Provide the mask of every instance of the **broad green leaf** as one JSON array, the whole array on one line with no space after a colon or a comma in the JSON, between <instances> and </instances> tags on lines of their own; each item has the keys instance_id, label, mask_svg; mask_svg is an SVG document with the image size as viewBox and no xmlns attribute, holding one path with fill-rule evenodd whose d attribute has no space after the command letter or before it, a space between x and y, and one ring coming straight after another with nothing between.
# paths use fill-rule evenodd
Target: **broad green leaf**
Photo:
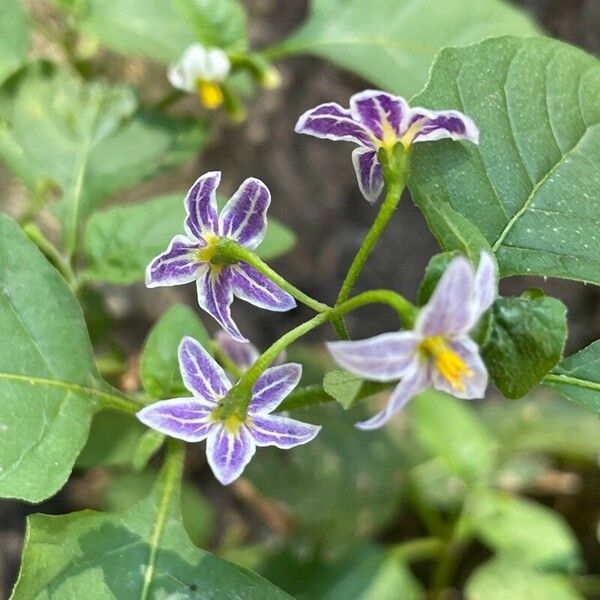
<instances>
[{"instance_id":1,"label":"broad green leaf","mask_svg":"<svg viewBox=\"0 0 600 600\"><path fill-rule=\"evenodd\" d=\"M147 112L136 112L137 102L131 89L120 87L109 87L103 84L84 82L67 72L43 63L36 63L18 75L0 90L0 159L4 160L15 175L34 191L39 191L50 184L59 188L65 198L61 212L68 236L72 236L76 221L88 215L92 209L113 194L184 161L199 149L205 138L205 125L201 122L169 118Z\"/></svg>"},{"instance_id":2,"label":"broad green leaf","mask_svg":"<svg viewBox=\"0 0 600 600\"><path fill-rule=\"evenodd\" d=\"M542 296L536 297L525 295L520 297L500 298L494 303L491 336L482 354L494 383L507 398L518 398L523 396L542 380L545 375L557 364L561 357L567 335L566 308L562 302L554 298Z\"/></svg>"},{"instance_id":3,"label":"broad green leaf","mask_svg":"<svg viewBox=\"0 0 600 600\"><path fill-rule=\"evenodd\" d=\"M596 414L600 414L600 341L596 341L579 352L563 360L544 381L543 385L559 393L570 400L593 410Z\"/></svg>"},{"instance_id":4,"label":"broad green leaf","mask_svg":"<svg viewBox=\"0 0 600 600\"><path fill-rule=\"evenodd\" d=\"M496 442L491 434L465 401L456 399L446 394L434 391L428 391L412 399L409 405L412 426L417 439L450 471L469 481L482 479L488 476L495 464Z\"/></svg>"},{"instance_id":5,"label":"broad green leaf","mask_svg":"<svg viewBox=\"0 0 600 600\"><path fill-rule=\"evenodd\" d=\"M290 600L289 596L249 570L238 567L194 546L188 538L181 521L178 485L168 474L162 475L150 496L121 513L105 514L88 510L61 516L36 515L29 517L22 568L11 600L105 600L131 598L162 600L170 598L236 600L241 599Z\"/></svg>"},{"instance_id":6,"label":"broad green leaf","mask_svg":"<svg viewBox=\"0 0 600 600\"><path fill-rule=\"evenodd\" d=\"M326 373L323 382L323 387L324 391L338 402L343 408L347 409L351 407L357 399L364 398L377 393L389 387L387 384L366 381L355 375L342 370L334 370Z\"/></svg>"},{"instance_id":7,"label":"broad green leaf","mask_svg":"<svg viewBox=\"0 0 600 600\"><path fill-rule=\"evenodd\" d=\"M582 596L575 590L566 577L538 571L519 562L505 558L499 557L489 561L477 569L467 582L466 587L466 600L583 600Z\"/></svg>"},{"instance_id":8,"label":"broad green leaf","mask_svg":"<svg viewBox=\"0 0 600 600\"><path fill-rule=\"evenodd\" d=\"M580 549L576 538L561 515L540 504L498 492L480 490L472 498L469 508L469 522L476 535L485 543L496 551L517 561L537 567L564 572L571 572L581 567Z\"/></svg>"},{"instance_id":9,"label":"broad green leaf","mask_svg":"<svg viewBox=\"0 0 600 600\"><path fill-rule=\"evenodd\" d=\"M597 167L600 157L600 61L566 44L545 38L525 39L507 37L488 40L465 48L445 49L439 55L433 67L428 85L412 102L434 109L457 108L472 117L480 128L481 144L446 142L415 145L412 166L411 193L445 251L458 247L449 239L454 235L455 224L430 216L442 206L450 206L481 231L495 252L502 277L517 274L552 276L600 283L600 247L596 224L600 218L600 206L593 200L600 196L600 177Z\"/></svg>"},{"instance_id":10,"label":"broad green leaf","mask_svg":"<svg viewBox=\"0 0 600 600\"><path fill-rule=\"evenodd\" d=\"M393 551L386 551L375 546L363 545L353 549L334 561L328 561L319 557L303 562L288 551L273 557L265 567L264 574L271 581L291 594L298 600L400 600L420 600L423 596L423 590L421 585L404 562L394 555Z\"/></svg>"},{"instance_id":11,"label":"broad green leaf","mask_svg":"<svg viewBox=\"0 0 600 600\"><path fill-rule=\"evenodd\" d=\"M84 248L87 264L83 277L119 284L129 284L143 279L146 267L154 257L165 250L173 236L183 232L183 222L185 214L183 206L184 192L160 197L140 203L124 206L117 206L94 214L89 220L85 236ZM257 250L257 254L264 259L273 258L289 250L294 244L294 235L290 230L273 219L269 218L268 229L264 240Z\"/></svg>"},{"instance_id":12,"label":"broad green leaf","mask_svg":"<svg viewBox=\"0 0 600 600\"><path fill-rule=\"evenodd\" d=\"M29 25L27 15L18 0L3 0L2 9L2 19L0 19L0 84L25 63L29 44Z\"/></svg>"},{"instance_id":13,"label":"broad green leaf","mask_svg":"<svg viewBox=\"0 0 600 600\"><path fill-rule=\"evenodd\" d=\"M63 279L15 223L6 215L0 214L0 329L2 336L0 347L0 496L20 498L32 502L38 502L52 495L63 486L70 473L76 458L85 443L93 414L103 398L110 395L96 372L92 351L80 307Z\"/></svg>"},{"instance_id":14,"label":"broad green leaf","mask_svg":"<svg viewBox=\"0 0 600 600\"><path fill-rule=\"evenodd\" d=\"M184 386L180 371L178 360L178 347L184 336L191 336L211 353L211 340L197 314L190 307L180 304L176 304L163 314L160 320L156 323L145 341L140 363L140 377L145 390L152 398L161 399L192 395Z\"/></svg>"},{"instance_id":15,"label":"broad green leaf","mask_svg":"<svg viewBox=\"0 0 600 600\"><path fill-rule=\"evenodd\" d=\"M525 14L497 0L373 0L312 0L309 17L305 24L289 38L270 52L274 55L308 53L327 59L358 74L382 88L407 96L416 93L424 85L433 58L441 48L448 46L462 46L493 36L508 34L527 36L536 35L540 31Z\"/></svg>"},{"instance_id":16,"label":"broad green leaf","mask_svg":"<svg viewBox=\"0 0 600 600\"><path fill-rule=\"evenodd\" d=\"M195 42L231 50L244 50L247 46L245 12L238 0L83 0L78 15L79 25L83 32L95 38L113 50L128 55L132 54L147 57L165 63L177 60L188 45Z\"/></svg>"}]
</instances>

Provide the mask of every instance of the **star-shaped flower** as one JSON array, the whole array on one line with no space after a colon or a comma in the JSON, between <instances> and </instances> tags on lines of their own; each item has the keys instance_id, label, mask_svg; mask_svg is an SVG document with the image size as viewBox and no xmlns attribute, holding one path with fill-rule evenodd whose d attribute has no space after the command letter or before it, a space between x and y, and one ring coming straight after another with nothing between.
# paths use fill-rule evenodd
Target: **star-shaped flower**
<instances>
[{"instance_id":1,"label":"star-shaped flower","mask_svg":"<svg viewBox=\"0 0 600 600\"><path fill-rule=\"evenodd\" d=\"M295 128L296 132L336 141L350 141L359 145L351 155L361 192L369 202L375 203L384 186L382 168L378 158L378 151L382 148L390 152L398 142L408 147L413 143L450 138L454 140L465 139L475 143L479 141L479 130L470 118L456 110L433 111L418 107L411 108L402 97L375 90L366 90L351 96L349 110L333 102L322 104L304 113L299 119Z\"/></svg>"},{"instance_id":2,"label":"star-shaped flower","mask_svg":"<svg viewBox=\"0 0 600 600\"><path fill-rule=\"evenodd\" d=\"M232 239L251 251L259 245L265 235L267 224L266 214L270 201L270 192L263 182L254 178L246 179L217 216L216 190L220 182L221 172L209 172L198 179L190 189L184 201L187 214L184 223L186 235L176 235L165 252L157 256L146 268L146 287L169 286L183 284L196 280L199 305L216 319L229 335L239 341L248 341L241 333L232 318L230 308L234 295L256 306L273 311L287 311L297 306L293 298L250 265L242 263L224 265L213 263L217 243L221 237Z\"/></svg>"},{"instance_id":3,"label":"star-shaped flower","mask_svg":"<svg viewBox=\"0 0 600 600\"><path fill-rule=\"evenodd\" d=\"M197 93L199 98L203 105L210 109L216 108L222 104L224 98L220 84L227 78L231 67L230 61L226 53L218 48L208 48L198 44L193 44L186 49L179 61L170 67L168 71L168 79L174 87L190 93Z\"/></svg>"},{"instance_id":4,"label":"star-shaped flower","mask_svg":"<svg viewBox=\"0 0 600 600\"><path fill-rule=\"evenodd\" d=\"M167 435L189 442L207 441L206 451L208 462L214 474L222 484L227 485L239 477L254 454L257 446L276 446L282 449L287 449L310 442L320 432L320 426L304 423L284 416L271 414L297 385L301 376L302 368L300 364L290 363L266 369L254 385L247 415L244 420L235 415L220 419L221 403L232 386L224 371L196 340L186 336L179 345L179 361L182 377L186 387L194 396L190 398L179 398L157 402L144 408L136 414L139 420L149 427Z\"/></svg>"},{"instance_id":5,"label":"star-shaped flower","mask_svg":"<svg viewBox=\"0 0 600 600\"><path fill-rule=\"evenodd\" d=\"M485 311L490 307L497 295L497 279L495 262L489 254L482 252L477 272L464 257L457 257L451 261L429 301L420 311L413 330L382 334L366 340L351 342L332 342L327 345L335 361L349 371L370 380L385 382L401 380L392 393L385 409L369 420L357 424L358 428L367 430L379 428L397 413L413 396L430 387L467 399L483 397L488 381L488 372L480 356L478 346L469 334Z\"/></svg>"}]
</instances>

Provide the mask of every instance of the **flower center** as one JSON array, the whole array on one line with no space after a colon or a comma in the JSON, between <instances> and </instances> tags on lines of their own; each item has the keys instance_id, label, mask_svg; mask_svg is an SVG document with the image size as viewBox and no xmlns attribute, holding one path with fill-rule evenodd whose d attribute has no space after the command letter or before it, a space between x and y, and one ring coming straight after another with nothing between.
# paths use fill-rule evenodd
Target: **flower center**
<instances>
[{"instance_id":1,"label":"flower center","mask_svg":"<svg viewBox=\"0 0 600 600\"><path fill-rule=\"evenodd\" d=\"M438 335L425 338L420 344L420 348L427 357L433 358L436 368L443 378L447 380L453 389L460 392L464 391L465 387L463 379L468 378L473 376L473 372L459 355L451 349L443 336Z\"/></svg>"},{"instance_id":2,"label":"flower center","mask_svg":"<svg viewBox=\"0 0 600 600\"><path fill-rule=\"evenodd\" d=\"M400 139L400 143L407 149L410 147L416 136L420 131L426 119L422 118L418 119L411 125Z\"/></svg>"},{"instance_id":3,"label":"flower center","mask_svg":"<svg viewBox=\"0 0 600 600\"><path fill-rule=\"evenodd\" d=\"M219 237L213 233L203 233L202 237L206 243L205 246L195 251L195 258L200 262L210 263L214 257L219 239Z\"/></svg>"},{"instance_id":4,"label":"flower center","mask_svg":"<svg viewBox=\"0 0 600 600\"><path fill-rule=\"evenodd\" d=\"M244 422L236 413L230 415L224 419L221 418L221 412L220 407L213 410L210 417L213 422L221 422L223 426L227 433L236 436Z\"/></svg>"},{"instance_id":5,"label":"flower center","mask_svg":"<svg viewBox=\"0 0 600 600\"><path fill-rule=\"evenodd\" d=\"M394 146L398 141L398 137L395 130L391 124L387 119L383 119L381 124L382 128L382 137L379 141L379 145L388 151L392 151Z\"/></svg>"},{"instance_id":6,"label":"flower center","mask_svg":"<svg viewBox=\"0 0 600 600\"><path fill-rule=\"evenodd\" d=\"M196 80L196 87L198 96L202 104L209 109L217 109L224 101L223 93L219 84L212 81L207 81L202 79Z\"/></svg>"}]
</instances>

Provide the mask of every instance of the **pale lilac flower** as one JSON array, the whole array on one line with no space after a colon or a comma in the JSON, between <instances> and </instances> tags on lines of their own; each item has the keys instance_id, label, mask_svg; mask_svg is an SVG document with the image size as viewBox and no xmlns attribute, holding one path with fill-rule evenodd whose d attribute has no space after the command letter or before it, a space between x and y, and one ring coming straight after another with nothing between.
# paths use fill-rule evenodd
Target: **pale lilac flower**
<instances>
[{"instance_id":1,"label":"pale lilac flower","mask_svg":"<svg viewBox=\"0 0 600 600\"><path fill-rule=\"evenodd\" d=\"M295 128L296 132L336 141L350 141L359 145L351 155L361 192L371 204L376 201L384 186L382 169L377 153L382 148L390 152L398 142L408 147L413 143L449 138L455 140L465 139L475 143L479 143L479 132L473 120L456 110L433 111L418 107L411 108L404 98L375 90L366 90L351 96L349 109L332 102L320 105L304 113L299 119Z\"/></svg>"},{"instance_id":2,"label":"pale lilac flower","mask_svg":"<svg viewBox=\"0 0 600 600\"><path fill-rule=\"evenodd\" d=\"M186 387L194 396L190 398L179 398L157 402L144 408L136 414L139 420L149 427L169 436L189 442L207 441L206 449L208 462L214 474L222 484L227 485L239 477L255 452L256 447L271 446L287 449L310 442L320 431L320 426L304 423L284 416L271 414L297 385L301 376L302 368L300 364L290 363L266 369L254 385L247 415L244 420L235 415L230 416L224 420L220 420L220 403L232 386L224 371L196 340L186 336L179 345L179 361L182 377Z\"/></svg>"},{"instance_id":3,"label":"pale lilac flower","mask_svg":"<svg viewBox=\"0 0 600 600\"><path fill-rule=\"evenodd\" d=\"M231 337L226 331L221 330L216 333L214 338L214 342L227 359L236 367L239 373L243 373L249 369L260 355L259 351L255 345L250 342L240 342ZM284 350L273 360L272 365L277 365L281 364L285 361L286 353Z\"/></svg>"},{"instance_id":4,"label":"pale lilac flower","mask_svg":"<svg viewBox=\"0 0 600 600\"><path fill-rule=\"evenodd\" d=\"M150 287L178 285L196 281L199 305L219 322L228 334L239 341L248 341L241 333L232 318L230 308L234 295L256 306L273 311L288 311L296 306L295 299L247 263L224 265L212 263L219 238L229 238L252 251L259 245L265 235L267 224L266 214L271 199L269 190L264 183L254 177L246 179L217 216L216 190L220 182L221 172L209 172L198 179L190 189L184 201L187 215L184 222L186 235L176 235L171 241L167 250L155 258L146 268L146 286Z\"/></svg>"},{"instance_id":5,"label":"pale lilac flower","mask_svg":"<svg viewBox=\"0 0 600 600\"><path fill-rule=\"evenodd\" d=\"M220 84L227 78L231 67L230 61L226 53L218 48L208 48L198 44L192 44L185 51L179 61L170 67L168 71L168 79L174 87L190 93L196 93L203 105L210 109L214 109L221 105L224 99Z\"/></svg>"},{"instance_id":6,"label":"pale lilac flower","mask_svg":"<svg viewBox=\"0 0 600 600\"><path fill-rule=\"evenodd\" d=\"M345 369L366 379L384 382L401 380L392 393L385 409L369 420L357 424L358 428L366 430L379 428L397 413L413 396L430 387L449 393L459 398L470 399L483 397L488 381L488 372L480 356L478 346L469 334L485 311L490 307L497 295L497 279L495 262L489 254L482 252L477 272L464 257L457 257L451 261L427 304L420 311L413 330L382 334L366 340L352 342L331 342L328 347L334 359Z\"/></svg>"}]
</instances>

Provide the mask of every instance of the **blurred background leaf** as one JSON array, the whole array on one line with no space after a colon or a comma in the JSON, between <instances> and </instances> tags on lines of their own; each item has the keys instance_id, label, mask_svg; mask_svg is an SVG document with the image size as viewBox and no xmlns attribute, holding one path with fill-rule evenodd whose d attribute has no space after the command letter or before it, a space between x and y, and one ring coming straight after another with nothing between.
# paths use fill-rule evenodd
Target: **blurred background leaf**
<instances>
[{"instance_id":1,"label":"blurred background leaf","mask_svg":"<svg viewBox=\"0 0 600 600\"><path fill-rule=\"evenodd\" d=\"M2 17L0 20L0 84L8 77L22 66L26 59L29 45L30 29L28 18L19 1L20 0L3 0L1 9Z\"/></svg>"}]
</instances>

